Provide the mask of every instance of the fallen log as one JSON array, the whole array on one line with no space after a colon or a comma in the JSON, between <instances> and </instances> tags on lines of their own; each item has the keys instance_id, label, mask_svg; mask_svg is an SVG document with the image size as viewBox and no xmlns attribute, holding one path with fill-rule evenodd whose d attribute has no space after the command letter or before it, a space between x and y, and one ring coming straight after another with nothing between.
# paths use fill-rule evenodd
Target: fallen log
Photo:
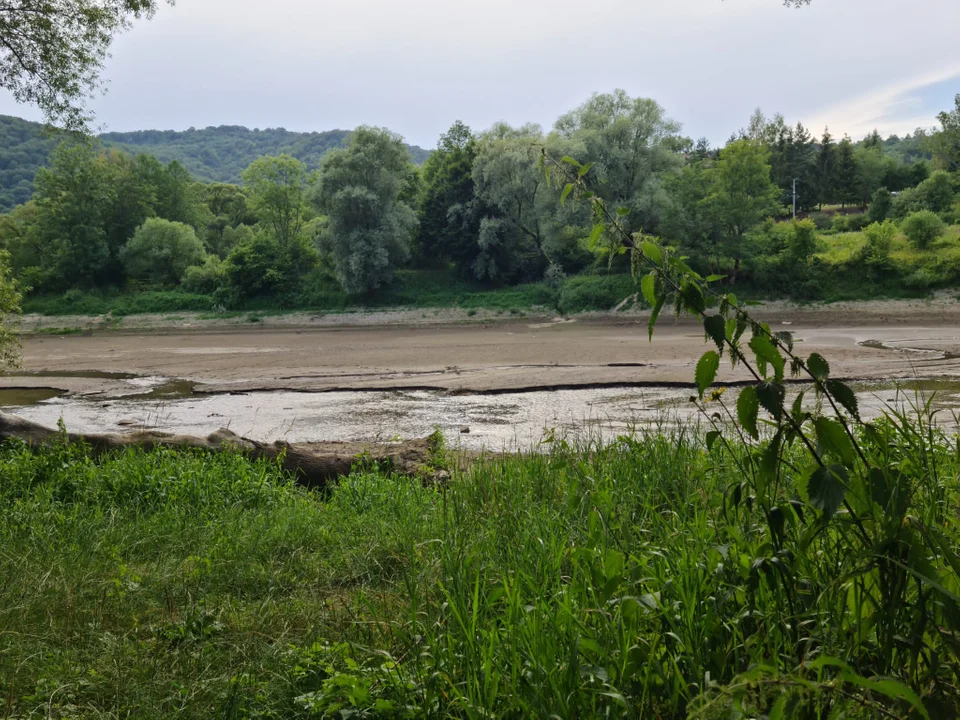
<instances>
[{"instance_id":1,"label":"fallen log","mask_svg":"<svg viewBox=\"0 0 960 720\"><path fill-rule=\"evenodd\" d=\"M87 434L67 433L69 442L85 444L96 453L133 447L147 449L162 448L193 448L215 452L232 450L242 452L255 459L281 460L284 469L294 474L302 484L311 487L321 487L342 476L348 475L359 461L401 474L435 480L443 479L444 473L429 466L434 453L428 438L386 443L350 442L288 443L282 441L264 443L240 436L227 429L223 428L205 437L173 434L151 430L140 430L122 433ZM62 439L62 431L43 426L15 415L0 411L0 440L16 439L35 446Z\"/></svg>"}]
</instances>

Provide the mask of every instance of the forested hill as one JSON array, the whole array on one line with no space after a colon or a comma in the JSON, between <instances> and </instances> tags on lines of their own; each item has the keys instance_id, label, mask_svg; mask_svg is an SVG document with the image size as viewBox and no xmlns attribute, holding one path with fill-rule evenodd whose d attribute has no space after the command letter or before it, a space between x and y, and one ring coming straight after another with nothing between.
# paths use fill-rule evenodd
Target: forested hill
<instances>
[{"instance_id":1,"label":"forested hill","mask_svg":"<svg viewBox=\"0 0 960 720\"><path fill-rule=\"evenodd\" d=\"M183 131L163 131L151 130L123 133L107 133L99 136L104 145L117 148L133 154L145 153L154 155L164 163L176 160L186 167L196 180L239 183L241 172L260 156L287 153L306 163L309 169L315 169L323 155L331 149L342 147L350 131L336 130L321 132L294 132L283 129L252 130L238 126L221 126ZM33 180L38 168L47 164L51 152L62 138L46 133L43 125L0 114L0 213L29 200L33 193ZM407 146L415 162L421 164L430 152L416 146Z\"/></svg>"}]
</instances>

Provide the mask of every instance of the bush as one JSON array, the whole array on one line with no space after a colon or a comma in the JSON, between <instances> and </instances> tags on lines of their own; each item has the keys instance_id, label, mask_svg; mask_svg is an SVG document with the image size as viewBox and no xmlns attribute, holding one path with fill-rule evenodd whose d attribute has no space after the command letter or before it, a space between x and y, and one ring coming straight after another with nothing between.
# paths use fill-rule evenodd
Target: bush
<instances>
[{"instance_id":1,"label":"bush","mask_svg":"<svg viewBox=\"0 0 960 720\"><path fill-rule=\"evenodd\" d=\"M196 235L192 227L182 223L151 217L138 228L132 239L121 249L120 256L129 277L167 285L177 285L188 267L202 263L205 255L203 244Z\"/></svg>"},{"instance_id":2,"label":"bush","mask_svg":"<svg viewBox=\"0 0 960 720\"><path fill-rule=\"evenodd\" d=\"M182 289L192 293L213 294L221 285L225 276L225 268L219 257L211 254L206 257L203 265L194 265L187 268L181 281Z\"/></svg>"},{"instance_id":3,"label":"bush","mask_svg":"<svg viewBox=\"0 0 960 720\"><path fill-rule=\"evenodd\" d=\"M860 231L873 222L868 215L864 213L848 215L846 219L846 227L848 232L858 232Z\"/></svg>"},{"instance_id":4,"label":"bush","mask_svg":"<svg viewBox=\"0 0 960 720\"><path fill-rule=\"evenodd\" d=\"M945 232L946 226L937 214L929 210L924 210L910 214L902 223L901 229L911 242L919 249L925 249Z\"/></svg>"},{"instance_id":5,"label":"bush","mask_svg":"<svg viewBox=\"0 0 960 720\"><path fill-rule=\"evenodd\" d=\"M849 229L848 221L846 216L838 213L833 217L832 224L832 230L837 233L847 232Z\"/></svg>"},{"instance_id":6,"label":"bush","mask_svg":"<svg viewBox=\"0 0 960 720\"><path fill-rule=\"evenodd\" d=\"M810 214L808 219L811 220L819 231L825 231L832 230L832 217L826 213L820 212L815 212Z\"/></svg>"},{"instance_id":7,"label":"bush","mask_svg":"<svg viewBox=\"0 0 960 720\"><path fill-rule=\"evenodd\" d=\"M889 190L885 187L881 187L876 191L872 197L868 212L869 219L875 223L882 222L890 217L893 207L893 198Z\"/></svg>"},{"instance_id":8,"label":"bush","mask_svg":"<svg viewBox=\"0 0 960 720\"><path fill-rule=\"evenodd\" d=\"M593 310L609 311L637 291L630 275L607 275L605 276L581 276L569 278L563 282L559 292L558 309L564 313L572 313Z\"/></svg>"},{"instance_id":9,"label":"bush","mask_svg":"<svg viewBox=\"0 0 960 720\"><path fill-rule=\"evenodd\" d=\"M863 233L867 242L860 250L857 255L857 260L870 265L884 265L888 262L893 242L897 232L897 227L892 221L887 220L882 223L877 222L865 228Z\"/></svg>"},{"instance_id":10,"label":"bush","mask_svg":"<svg viewBox=\"0 0 960 720\"><path fill-rule=\"evenodd\" d=\"M791 262L806 264L817 249L817 229L815 223L809 219L800 221L793 221L790 225L790 231L786 238L786 253Z\"/></svg>"}]
</instances>

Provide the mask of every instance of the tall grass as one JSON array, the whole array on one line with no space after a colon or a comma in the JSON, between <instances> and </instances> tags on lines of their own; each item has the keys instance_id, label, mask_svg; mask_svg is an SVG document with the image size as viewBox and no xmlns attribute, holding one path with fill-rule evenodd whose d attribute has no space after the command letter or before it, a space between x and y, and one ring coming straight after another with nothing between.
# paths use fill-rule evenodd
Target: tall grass
<instances>
[{"instance_id":1,"label":"tall grass","mask_svg":"<svg viewBox=\"0 0 960 720\"><path fill-rule=\"evenodd\" d=\"M775 717L932 717L954 717L960 707L956 629L949 598L960 595L957 573L960 447L929 424L921 409L919 417L894 416L877 427L871 460L899 470L900 485L889 490L890 514L863 520L896 545L859 550L845 535L858 532L848 520L821 523L786 461L766 511L751 494L740 467L754 450L750 444L715 445L710 452L688 431L620 438L611 445L554 443L542 454L488 458L435 487L373 471L357 472L322 494L300 489L275 466L230 454L134 450L92 458L81 448L62 444L36 451L11 443L0 450L0 710L6 717L467 717ZM942 593L909 577L893 588L895 556L943 580ZM935 529L938 546L905 541Z\"/></svg>"}]
</instances>

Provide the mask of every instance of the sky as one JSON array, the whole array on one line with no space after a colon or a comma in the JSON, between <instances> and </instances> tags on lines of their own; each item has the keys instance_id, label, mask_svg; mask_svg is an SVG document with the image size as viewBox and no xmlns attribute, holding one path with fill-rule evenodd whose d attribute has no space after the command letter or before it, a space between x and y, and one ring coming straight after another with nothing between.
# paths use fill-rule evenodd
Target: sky
<instances>
[{"instance_id":1,"label":"sky","mask_svg":"<svg viewBox=\"0 0 960 720\"><path fill-rule=\"evenodd\" d=\"M435 147L438 136L458 118L479 131L502 119L513 124L536 122L548 129L557 117L597 93L622 88L632 95L655 98L692 138L704 136L719 145L745 124L756 106L769 115L780 111L789 123L801 121L818 136L827 124L834 136L862 137L876 127L884 136L936 125L935 114L951 106L960 90L960 0L815 0L805 9L784 8L777 0L386 0L180 0L116 39L104 71L108 91L91 102L100 130L174 129L226 125L311 131L370 125L388 127L420 147ZM40 113L0 93L0 113L40 120Z\"/></svg>"}]
</instances>

